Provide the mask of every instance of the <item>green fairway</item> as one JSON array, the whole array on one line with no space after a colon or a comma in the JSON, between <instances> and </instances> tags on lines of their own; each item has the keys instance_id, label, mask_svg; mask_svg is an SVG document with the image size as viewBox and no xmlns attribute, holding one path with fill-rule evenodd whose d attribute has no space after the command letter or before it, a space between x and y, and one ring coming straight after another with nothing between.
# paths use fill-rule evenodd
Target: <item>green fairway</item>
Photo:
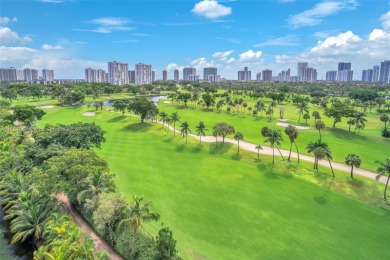
<instances>
[{"instance_id":1,"label":"green fairway","mask_svg":"<svg viewBox=\"0 0 390 260\"><path fill-rule=\"evenodd\" d=\"M175 139L171 130L167 135L160 124L140 123L138 118L119 115L105 111L99 112L96 117L84 117L82 113L92 108L55 108L46 110L48 114L39 123L40 127L47 123L95 122L107 131L106 142L98 152L109 162L112 172L118 175L117 188L130 199L133 193L153 200L153 209L161 214L161 222L148 224L148 229L155 235L163 224L171 228L178 243L179 254L186 259L271 259L280 258L303 259L382 259L388 258L388 240L390 232L390 212L381 200L383 185L359 176L355 181L350 181L347 173L336 172L336 178L332 183L329 169L320 167L320 173L314 174L310 163L292 164L280 162L272 169L270 156L262 156L258 159L256 154L245 152L236 155L236 146L229 144L215 146L213 143L200 145L191 137L188 144L184 145L184 140L177 134ZM183 120L200 120L187 117Z\"/></svg>"}]
</instances>

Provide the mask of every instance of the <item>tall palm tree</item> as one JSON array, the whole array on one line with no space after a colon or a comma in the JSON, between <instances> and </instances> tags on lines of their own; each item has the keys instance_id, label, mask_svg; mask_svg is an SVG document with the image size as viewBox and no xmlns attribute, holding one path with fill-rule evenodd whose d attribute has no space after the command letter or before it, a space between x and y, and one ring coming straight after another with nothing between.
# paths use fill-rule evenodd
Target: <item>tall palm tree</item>
<instances>
[{"instance_id":1,"label":"tall palm tree","mask_svg":"<svg viewBox=\"0 0 390 260\"><path fill-rule=\"evenodd\" d=\"M298 110L297 114L299 115L298 124L300 121L300 119L302 115L309 113L309 110L306 102L301 102L303 103L299 103L297 106Z\"/></svg>"},{"instance_id":2,"label":"tall palm tree","mask_svg":"<svg viewBox=\"0 0 390 260\"><path fill-rule=\"evenodd\" d=\"M152 212L150 209L151 201L147 201L146 203L142 205L143 197L139 197L133 194L133 203L128 209L128 217L120 221L118 225L118 230L124 230L124 228L131 227L133 231L133 237L132 241L130 245L130 250L133 247L136 239L136 235L139 228L142 227L144 222L148 222L153 220L157 221L161 216L156 212Z\"/></svg>"},{"instance_id":3,"label":"tall palm tree","mask_svg":"<svg viewBox=\"0 0 390 260\"><path fill-rule=\"evenodd\" d=\"M314 117L316 123L318 119L319 121L321 118L320 113L318 111L314 111L312 114L313 118Z\"/></svg>"},{"instance_id":4,"label":"tall palm tree","mask_svg":"<svg viewBox=\"0 0 390 260\"><path fill-rule=\"evenodd\" d=\"M196 127L197 131L197 134L200 138L200 144L201 142L201 137L204 136L205 136L205 131L207 130L205 125L203 121L200 121Z\"/></svg>"},{"instance_id":5,"label":"tall palm tree","mask_svg":"<svg viewBox=\"0 0 390 260\"><path fill-rule=\"evenodd\" d=\"M299 153L298 148L294 140L298 138L298 130L295 126L291 125L289 125L285 128L285 132L288 136L290 140L290 148L288 160L290 162L291 155L293 142L295 144L298 156L298 162L300 161L299 157Z\"/></svg>"},{"instance_id":6,"label":"tall palm tree","mask_svg":"<svg viewBox=\"0 0 390 260\"><path fill-rule=\"evenodd\" d=\"M259 156L260 150L264 150L263 149L261 145L258 145L254 148L257 149L258 153L257 154L259 159Z\"/></svg>"},{"instance_id":7,"label":"tall palm tree","mask_svg":"<svg viewBox=\"0 0 390 260\"><path fill-rule=\"evenodd\" d=\"M321 131L322 129L323 131L326 127L326 126L324 122L320 120L319 120L315 123L315 127L318 131L320 136L320 140L319 138L320 142L322 140Z\"/></svg>"},{"instance_id":8,"label":"tall palm tree","mask_svg":"<svg viewBox=\"0 0 390 260\"><path fill-rule=\"evenodd\" d=\"M318 164L319 160L326 158L328 160L332 173L333 177L335 177L333 168L331 162L332 158L332 154L330 149L328 145L326 143L322 143L321 141L314 142L316 143L311 142L307 145L306 150L307 148L308 153L313 153L315 158L314 165L314 169L318 171Z\"/></svg>"},{"instance_id":9,"label":"tall palm tree","mask_svg":"<svg viewBox=\"0 0 390 260\"><path fill-rule=\"evenodd\" d=\"M378 175L377 176L376 178L379 179L380 177L380 176L388 174L388 176L385 187L384 194L384 200L387 201L387 195L386 197L387 188L389 183L390 177L390 159L386 159L385 163L378 161L375 162L381 165L380 166L377 170Z\"/></svg>"},{"instance_id":10,"label":"tall palm tree","mask_svg":"<svg viewBox=\"0 0 390 260\"><path fill-rule=\"evenodd\" d=\"M181 126L180 132L184 138L185 135L186 139L185 143L187 143L188 132L189 133L191 133L191 130L189 129L189 125L187 121L186 121L182 123Z\"/></svg>"},{"instance_id":11,"label":"tall palm tree","mask_svg":"<svg viewBox=\"0 0 390 260\"><path fill-rule=\"evenodd\" d=\"M161 120L163 123L163 128L164 126L164 125L168 117L168 114L166 112L162 111L162 113L161 111L159 115L161 119Z\"/></svg>"},{"instance_id":12,"label":"tall palm tree","mask_svg":"<svg viewBox=\"0 0 390 260\"><path fill-rule=\"evenodd\" d=\"M174 125L174 137L175 135L175 131L176 133L175 129L175 123L180 120L180 116L176 113L178 112L174 112L174 114L173 112L170 118L171 123L173 123Z\"/></svg>"},{"instance_id":13,"label":"tall palm tree","mask_svg":"<svg viewBox=\"0 0 390 260\"><path fill-rule=\"evenodd\" d=\"M354 132L355 134L358 127L358 125L360 125L364 127L365 125L366 120L367 122L366 115L362 112L357 112L355 115L355 128Z\"/></svg>"},{"instance_id":14,"label":"tall palm tree","mask_svg":"<svg viewBox=\"0 0 390 260\"><path fill-rule=\"evenodd\" d=\"M359 168L361 163L361 160L359 156L355 154L348 154L345 159L345 163L349 166L351 166L351 178L353 178L353 171L354 167Z\"/></svg>"},{"instance_id":15,"label":"tall palm tree","mask_svg":"<svg viewBox=\"0 0 390 260\"><path fill-rule=\"evenodd\" d=\"M277 148L283 160L284 160L284 158L279 148L281 144L280 141L284 140L283 139L280 130L276 130L268 129L268 131L264 131L266 134L266 138L265 142L267 143L268 141L270 144L270 146L273 150L273 159L272 163L274 164L274 151L275 147ZM262 132L263 134L263 131L264 127L263 127Z\"/></svg>"},{"instance_id":16,"label":"tall palm tree","mask_svg":"<svg viewBox=\"0 0 390 260\"><path fill-rule=\"evenodd\" d=\"M243 133L239 132L236 132L234 136L234 139L237 140L238 144L238 149L237 153L239 153L240 143L241 140L244 140L244 136Z\"/></svg>"}]
</instances>

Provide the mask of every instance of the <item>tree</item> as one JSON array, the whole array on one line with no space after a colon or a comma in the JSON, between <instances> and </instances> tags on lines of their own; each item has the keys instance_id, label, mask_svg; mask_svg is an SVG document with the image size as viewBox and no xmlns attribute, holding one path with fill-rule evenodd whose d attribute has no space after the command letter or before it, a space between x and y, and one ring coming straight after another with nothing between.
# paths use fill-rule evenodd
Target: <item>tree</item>
<instances>
[{"instance_id":1,"label":"tree","mask_svg":"<svg viewBox=\"0 0 390 260\"><path fill-rule=\"evenodd\" d=\"M303 116L303 117L305 120L305 124L307 124L307 120L311 118L310 117L309 113L305 113Z\"/></svg>"},{"instance_id":2,"label":"tree","mask_svg":"<svg viewBox=\"0 0 390 260\"><path fill-rule=\"evenodd\" d=\"M366 120L367 122L366 116L365 114L361 112L357 112L355 115L355 128L354 133L356 133L356 131L358 127L358 126L362 126L363 128L365 125Z\"/></svg>"},{"instance_id":3,"label":"tree","mask_svg":"<svg viewBox=\"0 0 390 260\"><path fill-rule=\"evenodd\" d=\"M234 136L234 139L237 140L238 144L238 148L237 153L239 153L240 143L241 140L244 140L244 135L240 132L236 132Z\"/></svg>"},{"instance_id":4,"label":"tree","mask_svg":"<svg viewBox=\"0 0 390 260\"><path fill-rule=\"evenodd\" d=\"M213 94L209 93L206 93L202 95L202 99L203 99L205 106L206 104L207 110L210 106L214 106L215 102L215 98Z\"/></svg>"},{"instance_id":5,"label":"tree","mask_svg":"<svg viewBox=\"0 0 390 260\"><path fill-rule=\"evenodd\" d=\"M380 121L384 122L385 126L386 129L387 127L387 122L388 122L390 121L390 117L386 114L381 114L380 117Z\"/></svg>"},{"instance_id":6,"label":"tree","mask_svg":"<svg viewBox=\"0 0 390 260\"><path fill-rule=\"evenodd\" d=\"M283 139L280 130L274 130L263 127L261 131L262 135L266 137L265 143L266 142L270 143L270 146L273 150L273 159L272 163L274 164L274 151L275 147L277 148L283 160L284 160L284 158L279 148L281 144L280 141L284 140Z\"/></svg>"},{"instance_id":7,"label":"tree","mask_svg":"<svg viewBox=\"0 0 390 260\"><path fill-rule=\"evenodd\" d=\"M355 154L348 154L346 158L345 159L345 163L349 166L351 166L351 178L353 178L353 171L354 167L359 168L361 163L361 160L359 156Z\"/></svg>"},{"instance_id":8,"label":"tree","mask_svg":"<svg viewBox=\"0 0 390 260\"><path fill-rule=\"evenodd\" d=\"M331 162L332 156L331 151L329 147L326 143L321 143L323 142L319 141L314 143L312 142L310 142L307 147L308 153L313 153L315 158L314 166L314 170L315 168L318 172L318 164L319 160L326 158L328 161L332 172L333 178L335 177L333 168Z\"/></svg>"},{"instance_id":9,"label":"tree","mask_svg":"<svg viewBox=\"0 0 390 260\"><path fill-rule=\"evenodd\" d=\"M386 159L386 161L384 162L376 161L376 163L380 164L380 167L376 169L378 174L376 178L377 178L377 180L383 175L389 174L388 175L388 176L385 187L384 192L384 200L387 201L387 194L386 196L387 188L389 183L390 177L390 159Z\"/></svg>"},{"instance_id":10,"label":"tree","mask_svg":"<svg viewBox=\"0 0 390 260\"><path fill-rule=\"evenodd\" d=\"M174 259L178 251L176 249L176 240L173 239L172 231L170 231L168 227L167 227L160 229L157 237L156 238L156 245L158 253L159 253L158 258L159 259L163 260Z\"/></svg>"},{"instance_id":11,"label":"tree","mask_svg":"<svg viewBox=\"0 0 390 260\"><path fill-rule=\"evenodd\" d=\"M254 148L257 149L258 152L257 153L258 158L259 158L260 150L264 150L263 149L261 145L258 145Z\"/></svg>"},{"instance_id":12,"label":"tree","mask_svg":"<svg viewBox=\"0 0 390 260\"><path fill-rule=\"evenodd\" d=\"M141 123L144 123L144 120L150 116L154 117L158 112L158 110L155 104L151 101L150 101L143 97L137 97L129 104L128 109L132 111L137 115L139 115L141 119Z\"/></svg>"},{"instance_id":13,"label":"tree","mask_svg":"<svg viewBox=\"0 0 390 260\"><path fill-rule=\"evenodd\" d=\"M326 127L324 122L320 120L319 120L315 123L315 127L317 131L318 130L320 137L319 141L320 139L320 141L322 140L321 131L322 129L323 131Z\"/></svg>"},{"instance_id":14,"label":"tree","mask_svg":"<svg viewBox=\"0 0 390 260\"><path fill-rule=\"evenodd\" d=\"M292 147L292 146L294 143L297 151L298 158L298 162L300 162L299 155L299 153L297 145L295 141L298 137L298 130L295 126L291 125L289 125L285 128L285 132L288 136L290 140L290 148L288 160L290 162Z\"/></svg>"},{"instance_id":15,"label":"tree","mask_svg":"<svg viewBox=\"0 0 390 260\"><path fill-rule=\"evenodd\" d=\"M355 125L356 121L354 118L350 118L347 122L347 123L349 126L349 131L350 133L351 126L354 125Z\"/></svg>"},{"instance_id":16,"label":"tree","mask_svg":"<svg viewBox=\"0 0 390 260\"><path fill-rule=\"evenodd\" d=\"M333 118L333 128L337 127L336 126L336 123L341 122L342 118L345 117L353 117L353 116L355 113L354 109L352 108L348 105L339 101L337 101L332 104L332 107L328 108L326 108L324 114L328 117Z\"/></svg>"},{"instance_id":17,"label":"tree","mask_svg":"<svg viewBox=\"0 0 390 260\"><path fill-rule=\"evenodd\" d=\"M310 113L309 112L309 110L306 102L302 102L297 105L298 110L297 114L299 115L298 124L300 121L300 119L302 115Z\"/></svg>"},{"instance_id":18,"label":"tree","mask_svg":"<svg viewBox=\"0 0 390 260\"><path fill-rule=\"evenodd\" d=\"M174 137L175 135L175 131L176 133L175 127L175 123L180 120L180 117L177 112L173 112L170 118L170 122L174 124Z\"/></svg>"},{"instance_id":19,"label":"tree","mask_svg":"<svg viewBox=\"0 0 390 260\"><path fill-rule=\"evenodd\" d=\"M14 89L8 88L4 90L2 90L1 95L3 98L8 99L9 99L10 103L12 103L12 100L17 98L17 91Z\"/></svg>"},{"instance_id":20,"label":"tree","mask_svg":"<svg viewBox=\"0 0 390 260\"><path fill-rule=\"evenodd\" d=\"M27 127L31 127L35 122L36 120L40 120L43 118L42 117L47 113L42 110L38 108L32 106L24 105L18 105L16 106L15 106L13 115L9 115L6 117L12 121L13 121L17 120L24 123Z\"/></svg>"},{"instance_id":21,"label":"tree","mask_svg":"<svg viewBox=\"0 0 390 260\"><path fill-rule=\"evenodd\" d=\"M178 97L177 95L177 100L182 101L183 101L183 102L186 107L188 102L191 98L191 94L189 93L179 93Z\"/></svg>"},{"instance_id":22,"label":"tree","mask_svg":"<svg viewBox=\"0 0 390 260\"><path fill-rule=\"evenodd\" d=\"M163 128L166 121L167 121L168 115L166 112L163 111L159 113L160 117L160 118L163 124Z\"/></svg>"},{"instance_id":23,"label":"tree","mask_svg":"<svg viewBox=\"0 0 390 260\"><path fill-rule=\"evenodd\" d=\"M116 100L113 104L113 106L114 110L119 111L124 115L125 111L128 106L129 103L128 100Z\"/></svg>"},{"instance_id":24,"label":"tree","mask_svg":"<svg viewBox=\"0 0 390 260\"><path fill-rule=\"evenodd\" d=\"M196 127L197 131L197 134L200 138L200 144L201 142L201 137L204 136L205 136L205 131L207 130L205 125L203 121L200 121Z\"/></svg>"},{"instance_id":25,"label":"tree","mask_svg":"<svg viewBox=\"0 0 390 260\"><path fill-rule=\"evenodd\" d=\"M187 143L188 132L189 133L191 133L191 130L189 129L189 125L187 121L186 121L182 123L181 126L180 132L184 138L185 135L186 139L185 143Z\"/></svg>"},{"instance_id":26,"label":"tree","mask_svg":"<svg viewBox=\"0 0 390 260\"><path fill-rule=\"evenodd\" d=\"M213 128L213 134L215 134L215 136L222 136L223 140L223 144L225 139L226 135L233 134L235 133L235 131L234 127L230 125L225 122L221 122L216 124L215 124Z\"/></svg>"},{"instance_id":27,"label":"tree","mask_svg":"<svg viewBox=\"0 0 390 260\"><path fill-rule=\"evenodd\" d=\"M319 121L321 118L320 113L318 111L314 111L312 114L313 118L314 117L316 123L318 119Z\"/></svg>"},{"instance_id":28,"label":"tree","mask_svg":"<svg viewBox=\"0 0 390 260\"><path fill-rule=\"evenodd\" d=\"M62 94L59 98L59 103L62 105L66 105L70 106L74 105L79 106L83 104L85 99L85 94L80 91L76 91L72 92L67 92Z\"/></svg>"},{"instance_id":29,"label":"tree","mask_svg":"<svg viewBox=\"0 0 390 260\"><path fill-rule=\"evenodd\" d=\"M136 235L138 230L143 224L143 222L148 222L153 220L157 221L161 216L156 212L152 212L150 209L151 203L150 199L149 201L142 205L143 197L138 197L135 195L133 195L133 204L128 209L127 213L127 217L121 220L118 225L118 230L122 230L126 227L131 227L133 231L133 238L130 246L130 250L134 245L136 239Z\"/></svg>"}]
</instances>

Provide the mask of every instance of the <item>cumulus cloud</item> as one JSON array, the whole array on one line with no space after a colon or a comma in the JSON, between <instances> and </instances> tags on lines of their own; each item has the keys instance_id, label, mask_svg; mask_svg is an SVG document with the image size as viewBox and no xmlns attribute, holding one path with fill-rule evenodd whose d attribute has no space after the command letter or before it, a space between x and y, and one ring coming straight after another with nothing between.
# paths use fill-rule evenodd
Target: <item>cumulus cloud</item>
<instances>
[{"instance_id":1,"label":"cumulus cloud","mask_svg":"<svg viewBox=\"0 0 390 260\"><path fill-rule=\"evenodd\" d=\"M336 14L342 11L355 9L358 5L357 1L353 0L333 1L326 0L317 4L311 9L307 10L295 15L290 16L287 20L288 23L291 28L296 29L305 26L312 26L317 25L323 22L323 18Z\"/></svg>"},{"instance_id":2,"label":"cumulus cloud","mask_svg":"<svg viewBox=\"0 0 390 260\"><path fill-rule=\"evenodd\" d=\"M384 29L390 32L390 11L389 11L385 14L383 14L380 18L381 23L382 21L382 25Z\"/></svg>"},{"instance_id":3,"label":"cumulus cloud","mask_svg":"<svg viewBox=\"0 0 390 260\"><path fill-rule=\"evenodd\" d=\"M192 10L192 12L198 15L206 17L212 19L218 18L224 16L230 15L232 12L232 8L219 4L217 1L213 0L204 0L196 4Z\"/></svg>"},{"instance_id":4,"label":"cumulus cloud","mask_svg":"<svg viewBox=\"0 0 390 260\"><path fill-rule=\"evenodd\" d=\"M261 61L261 59L263 55L262 51L259 51L255 52L252 50L247 50L249 51L240 54L239 57L239 61L244 63L247 62L257 62Z\"/></svg>"},{"instance_id":5,"label":"cumulus cloud","mask_svg":"<svg viewBox=\"0 0 390 260\"><path fill-rule=\"evenodd\" d=\"M59 50L63 49L62 46L58 45L54 46L47 44L43 44L42 47L42 49L47 50Z\"/></svg>"},{"instance_id":6,"label":"cumulus cloud","mask_svg":"<svg viewBox=\"0 0 390 260\"><path fill-rule=\"evenodd\" d=\"M9 23L10 22L17 22L17 17L10 18L8 17L0 17L0 25L5 25Z\"/></svg>"},{"instance_id":7,"label":"cumulus cloud","mask_svg":"<svg viewBox=\"0 0 390 260\"><path fill-rule=\"evenodd\" d=\"M216 52L211 56L214 58L219 58L221 62L222 61L226 61L228 57L229 56L235 51L233 50L228 50L230 51L222 52Z\"/></svg>"},{"instance_id":8,"label":"cumulus cloud","mask_svg":"<svg viewBox=\"0 0 390 260\"><path fill-rule=\"evenodd\" d=\"M339 34L338 36L333 36L329 37L323 41L318 41L317 46L313 47L310 52L321 54L319 55L339 55L350 51L350 49L355 46L353 44L361 41L361 39L358 35L354 35L352 31L347 31L347 32Z\"/></svg>"},{"instance_id":9,"label":"cumulus cloud","mask_svg":"<svg viewBox=\"0 0 390 260\"><path fill-rule=\"evenodd\" d=\"M181 70L185 67L184 66L180 66L175 63L171 63L167 65L166 69L168 72L172 71L176 69Z\"/></svg>"},{"instance_id":10,"label":"cumulus cloud","mask_svg":"<svg viewBox=\"0 0 390 260\"><path fill-rule=\"evenodd\" d=\"M32 40L31 38L27 36L21 37L15 32L10 29L11 28L5 27L0 27L0 44L19 43L24 43L31 42Z\"/></svg>"},{"instance_id":11,"label":"cumulus cloud","mask_svg":"<svg viewBox=\"0 0 390 260\"><path fill-rule=\"evenodd\" d=\"M14 47L0 46L0 51L1 55L0 60L3 62L7 61L10 62L14 62L22 60L27 60L31 59L32 55L36 53L37 51L33 49L25 47Z\"/></svg>"}]
</instances>

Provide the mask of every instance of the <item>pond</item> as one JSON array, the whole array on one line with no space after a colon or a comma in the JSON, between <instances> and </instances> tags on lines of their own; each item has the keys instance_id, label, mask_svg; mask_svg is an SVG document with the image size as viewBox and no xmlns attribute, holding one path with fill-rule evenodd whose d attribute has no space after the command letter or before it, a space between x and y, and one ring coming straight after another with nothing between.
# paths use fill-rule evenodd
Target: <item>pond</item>
<instances>
[{"instance_id":1,"label":"pond","mask_svg":"<svg viewBox=\"0 0 390 260\"><path fill-rule=\"evenodd\" d=\"M157 103L160 99L164 99L168 97L167 95L161 95L157 96L150 96L145 98L153 102L157 105ZM103 106L112 106L113 104L116 100L108 100L110 101L105 101L103 102ZM94 104L94 102L90 102L85 105L89 106L93 106ZM130 99L132 99L131 97Z\"/></svg>"}]
</instances>

